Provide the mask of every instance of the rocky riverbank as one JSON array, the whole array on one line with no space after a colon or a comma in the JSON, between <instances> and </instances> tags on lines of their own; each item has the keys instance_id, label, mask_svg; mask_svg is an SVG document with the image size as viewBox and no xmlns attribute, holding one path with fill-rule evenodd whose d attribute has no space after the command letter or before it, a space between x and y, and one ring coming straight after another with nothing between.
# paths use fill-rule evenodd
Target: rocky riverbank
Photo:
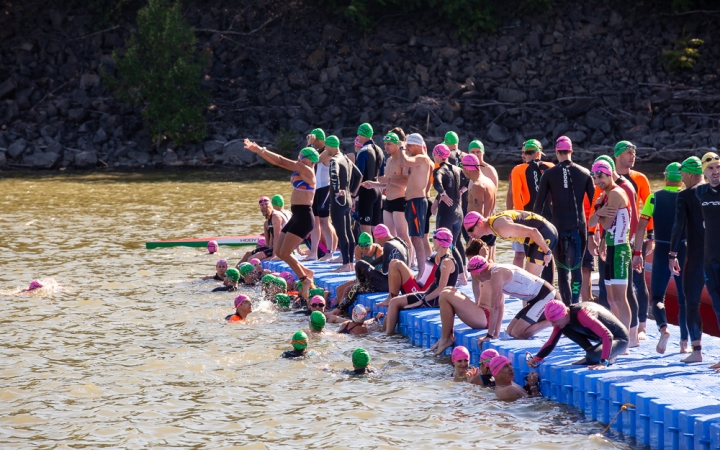
<instances>
[{"instance_id":1,"label":"rocky riverbank","mask_svg":"<svg viewBox=\"0 0 720 450\"><path fill-rule=\"evenodd\" d=\"M451 128L461 135L461 147L476 137L485 143L489 160L498 164L517 163L519 144L529 138L539 139L547 149L560 134L571 136L577 149L576 159L589 159L593 154L604 153L619 139L632 139L644 161L662 162L704 152L720 144L720 14L666 15L622 3L555 1L553 10L542 15L505 18L496 33L480 32L470 43L455 41L452 31L428 16L387 18L366 34L309 6L295 6L292 10L239 6L234 11L206 5L187 8L186 19L196 28L200 44L214 55L203 84L212 92L212 105L207 113L210 137L203 143L178 147L166 142L156 149L136 109L115 101L102 84L98 67L113 69L112 50L122 48L133 30L127 23L96 32L89 16L80 11L36 10L13 4L0 19L0 167L8 169L111 168L125 169L185 166L253 166L260 161L242 148L241 138L248 136L273 147L280 129L300 146L303 135L316 125L341 137L349 152L357 124L370 121L378 134L395 125L424 134L432 144ZM696 68L680 74L666 72L660 57L682 35L705 40Z\"/></svg>"}]
</instances>

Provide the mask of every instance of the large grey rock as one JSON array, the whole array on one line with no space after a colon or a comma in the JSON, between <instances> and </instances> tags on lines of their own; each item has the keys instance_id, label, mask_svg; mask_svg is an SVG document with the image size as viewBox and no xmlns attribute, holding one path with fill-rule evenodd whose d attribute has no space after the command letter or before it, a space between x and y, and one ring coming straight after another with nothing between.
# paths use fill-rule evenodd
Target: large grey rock
<instances>
[{"instance_id":1,"label":"large grey rock","mask_svg":"<svg viewBox=\"0 0 720 450\"><path fill-rule=\"evenodd\" d=\"M576 100L570 105L562 109L563 113L567 117L571 119L581 115L592 109L594 103L594 99L590 98L582 98Z\"/></svg>"},{"instance_id":2,"label":"large grey rock","mask_svg":"<svg viewBox=\"0 0 720 450\"><path fill-rule=\"evenodd\" d=\"M99 75L87 73L83 74L80 80L80 89L87 90L95 87L99 85L101 80Z\"/></svg>"},{"instance_id":3,"label":"large grey rock","mask_svg":"<svg viewBox=\"0 0 720 450\"><path fill-rule=\"evenodd\" d=\"M27 155L23 159L24 163L31 165L33 168L42 169L52 168L58 161L60 157L60 154L53 152L37 152L31 155Z\"/></svg>"},{"instance_id":4,"label":"large grey rock","mask_svg":"<svg viewBox=\"0 0 720 450\"><path fill-rule=\"evenodd\" d=\"M133 150L133 151L128 152L128 158L140 165L145 165L150 161L151 157L150 153L142 151Z\"/></svg>"},{"instance_id":5,"label":"large grey rock","mask_svg":"<svg viewBox=\"0 0 720 450\"><path fill-rule=\"evenodd\" d=\"M585 121L588 127L593 130L599 130L605 133L609 133L612 127L609 120L599 113L595 111L592 111L586 115Z\"/></svg>"},{"instance_id":6,"label":"large grey rock","mask_svg":"<svg viewBox=\"0 0 720 450\"><path fill-rule=\"evenodd\" d=\"M163 164L167 166L174 166L181 165L184 163L183 162L179 160L177 153L172 150L168 149L163 155Z\"/></svg>"},{"instance_id":7,"label":"large grey rock","mask_svg":"<svg viewBox=\"0 0 720 450\"><path fill-rule=\"evenodd\" d=\"M586 139L587 135L582 131L571 131L564 134L569 138L570 138L573 143L573 144L577 144L581 143Z\"/></svg>"},{"instance_id":8,"label":"large grey rock","mask_svg":"<svg viewBox=\"0 0 720 450\"><path fill-rule=\"evenodd\" d=\"M240 165L246 165L253 164L256 160L256 155L244 148L244 143L240 140L234 141L225 147L223 154L224 160L228 163Z\"/></svg>"},{"instance_id":9,"label":"large grey rock","mask_svg":"<svg viewBox=\"0 0 720 450\"><path fill-rule=\"evenodd\" d=\"M344 31L341 29L331 24L326 24L323 29L323 39L329 41L337 42L342 38Z\"/></svg>"},{"instance_id":10,"label":"large grey rock","mask_svg":"<svg viewBox=\"0 0 720 450\"><path fill-rule=\"evenodd\" d=\"M311 68L317 70L321 69L325 64L325 54L324 49L320 48L316 50L311 54L310 54L306 60L306 64Z\"/></svg>"},{"instance_id":11,"label":"large grey rock","mask_svg":"<svg viewBox=\"0 0 720 450\"><path fill-rule=\"evenodd\" d=\"M214 141L206 141L204 144L204 148L205 154L210 155L211 155L222 152L222 151L224 147L223 143L216 141L212 140Z\"/></svg>"},{"instance_id":12,"label":"large grey rock","mask_svg":"<svg viewBox=\"0 0 720 450\"><path fill-rule=\"evenodd\" d=\"M0 99L1 99L11 94L17 89L17 85L15 81L11 78L9 78L0 84Z\"/></svg>"},{"instance_id":13,"label":"large grey rock","mask_svg":"<svg viewBox=\"0 0 720 450\"><path fill-rule=\"evenodd\" d=\"M510 136L505 128L495 123L492 123L489 130L488 129L487 135L488 139L493 142L500 143L506 142Z\"/></svg>"},{"instance_id":14,"label":"large grey rock","mask_svg":"<svg viewBox=\"0 0 720 450\"><path fill-rule=\"evenodd\" d=\"M87 110L84 108L76 108L68 111L68 119L76 122L80 122L84 120L87 116Z\"/></svg>"},{"instance_id":15,"label":"large grey rock","mask_svg":"<svg viewBox=\"0 0 720 450\"><path fill-rule=\"evenodd\" d=\"M308 79L304 71L297 70L292 72L288 76L288 82L289 86L295 89L305 89L308 85Z\"/></svg>"},{"instance_id":16,"label":"large grey rock","mask_svg":"<svg viewBox=\"0 0 720 450\"><path fill-rule=\"evenodd\" d=\"M11 158L16 159L24 152L27 147L27 142L24 138L20 138L9 145L8 149L8 153Z\"/></svg>"},{"instance_id":17,"label":"large grey rock","mask_svg":"<svg viewBox=\"0 0 720 450\"><path fill-rule=\"evenodd\" d=\"M107 142L109 138L107 134L104 129L105 128L99 128L93 139L93 143L96 144L103 144Z\"/></svg>"},{"instance_id":18,"label":"large grey rock","mask_svg":"<svg viewBox=\"0 0 720 450\"><path fill-rule=\"evenodd\" d=\"M0 167L2 167L6 165L7 163L7 159L5 155L5 152L0 152Z\"/></svg>"},{"instance_id":19,"label":"large grey rock","mask_svg":"<svg viewBox=\"0 0 720 450\"><path fill-rule=\"evenodd\" d=\"M92 168L96 165L98 160L96 151L83 151L75 155L75 166L78 168Z\"/></svg>"},{"instance_id":20,"label":"large grey rock","mask_svg":"<svg viewBox=\"0 0 720 450\"><path fill-rule=\"evenodd\" d=\"M527 93L518 90L507 88L499 88L498 91L498 100L502 102L517 103L521 103L527 99Z\"/></svg>"}]
</instances>

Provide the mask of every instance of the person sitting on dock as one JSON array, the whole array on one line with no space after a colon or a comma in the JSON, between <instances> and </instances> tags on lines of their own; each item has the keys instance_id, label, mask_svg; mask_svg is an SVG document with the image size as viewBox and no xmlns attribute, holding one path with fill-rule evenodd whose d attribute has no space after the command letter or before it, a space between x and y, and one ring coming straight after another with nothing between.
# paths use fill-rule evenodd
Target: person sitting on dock
<instances>
[{"instance_id":1,"label":"person sitting on dock","mask_svg":"<svg viewBox=\"0 0 720 450\"><path fill-rule=\"evenodd\" d=\"M237 291L240 277L239 271L235 268L231 268L226 270L224 282L222 283L225 285L214 288L211 292L220 292Z\"/></svg>"},{"instance_id":2,"label":"person sitting on dock","mask_svg":"<svg viewBox=\"0 0 720 450\"><path fill-rule=\"evenodd\" d=\"M236 310L235 314L229 315L225 318L226 321L231 322L235 322L244 321L247 317L252 311L252 302L248 296L243 294L241 294L236 297L234 301L234 305Z\"/></svg>"},{"instance_id":3,"label":"person sitting on dock","mask_svg":"<svg viewBox=\"0 0 720 450\"><path fill-rule=\"evenodd\" d=\"M491 388L495 388L495 381L490 370L489 365L493 358L494 358L500 355L495 349L487 349L480 354L480 363L478 368L470 368L468 375L468 382L485 387Z\"/></svg>"},{"instance_id":4,"label":"person sitting on dock","mask_svg":"<svg viewBox=\"0 0 720 450\"><path fill-rule=\"evenodd\" d=\"M495 392L498 400L509 401L515 401L521 398L534 397L540 396L538 385L539 381L538 374L534 371L527 379L527 386L524 388L514 382L514 370L511 362L506 356L497 356L492 359L489 364L490 370L495 380Z\"/></svg>"},{"instance_id":5,"label":"person sitting on dock","mask_svg":"<svg viewBox=\"0 0 720 450\"><path fill-rule=\"evenodd\" d=\"M221 259L216 262L216 273L212 276L207 276L202 278L202 280L210 280L223 281L225 277L225 273L228 268L228 264L226 260Z\"/></svg>"},{"instance_id":6,"label":"person sitting on dock","mask_svg":"<svg viewBox=\"0 0 720 450\"><path fill-rule=\"evenodd\" d=\"M561 336L564 335L577 344L586 352L585 358L578 361L574 365L589 365L589 369L593 370L605 368L614 362L618 355L625 354L628 347L629 332L626 326L605 307L591 302L584 302L567 307L561 301L553 300L548 303L545 308L545 314L547 318L553 324L553 330L550 337L530 363L530 367L534 367L553 351Z\"/></svg>"}]
</instances>

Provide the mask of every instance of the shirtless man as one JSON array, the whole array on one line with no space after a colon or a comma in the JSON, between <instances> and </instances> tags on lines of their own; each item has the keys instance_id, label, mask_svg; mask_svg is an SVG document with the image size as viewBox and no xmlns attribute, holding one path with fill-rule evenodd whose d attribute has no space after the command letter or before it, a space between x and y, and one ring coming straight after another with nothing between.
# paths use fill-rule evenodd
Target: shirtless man
<instances>
[{"instance_id":1,"label":"shirtless man","mask_svg":"<svg viewBox=\"0 0 720 450\"><path fill-rule=\"evenodd\" d=\"M409 235L416 253L418 264L418 277L422 277L424 268L423 263L429 255L426 248L426 230L427 212L429 207L428 200L431 185L430 178L434 165L424 150L425 145L424 140L420 134L414 133L407 136L407 150L397 152L398 160L401 167L410 169L405 195L406 203L405 216L409 229Z\"/></svg>"},{"instance_id":2,"label":"shirtless man","mask_svg":"<svg viewBox=\"0 0 720 450\"><path fill-rule=\"evenodd\" d=\"M495 208L497 186L493 184L492 180L484 175L482 171L479 159L474 154L468 154L462 158L463 175L469 180L468 193L468 211L475 211L479 213L484 217L489 217L493 215ZM494 262L496 237L493 235L482 239L488 246L490 250L489 259L490 262Z\"/></svg>"},{"instance_id":3,"label":"shirtless man","mask_svg":"<svg viewBox=\"0 0 720 450\"><path fill-rule=\"evenodd\" d=\"M497 188L499 182L499 178L496 169L491 165L484 161L484 157L485 151L483 143L479 140L473 140L469 145L468 149L468 153L474 155L478 158L480 165L480 170L484 176L488 177L495 186Z\"/></svg>"},{"instance_id":4,"label":"shirtless man","mask_svg":"<svg viewBox=\"0 0 720 450\"><path fill-rule=\"evenodd\" d=\"M495 392L498 400L509 401L514 401L523 398L540 396L538 385L539 381L538 375L535 371L529 374L527 380L527 387L530 393L525 389L514 382L514 372L511 361L506 356L497 356L492 359L489 364L490 370L495 380Z\"/></svg>"}]
</instances>

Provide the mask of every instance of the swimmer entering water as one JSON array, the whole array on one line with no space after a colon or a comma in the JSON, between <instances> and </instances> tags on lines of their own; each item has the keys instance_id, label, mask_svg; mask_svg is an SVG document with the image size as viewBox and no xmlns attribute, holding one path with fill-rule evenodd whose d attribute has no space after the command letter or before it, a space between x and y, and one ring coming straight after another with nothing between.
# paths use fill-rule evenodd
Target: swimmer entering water
<instances>
[{"instance_id":1,"label":"swimmer entering water","mask_svg":"<svg viewBox=\"0 0 720 450\"><path fill-rule=\"evenodd\" d=\"M229 315L225 317L225 320L229 322L237 322L244 321L248 315L252 312L252 302L248 296L243 294L240 294L235 298L234 303L236 310L235 314Z\"/></svg>"},{"instance_id":2,"label":"swimmer entering water","mask_svg":"<svg viewBox=\"0 0 720 450\"><path fill-rule=\"evenodd\" d=\"M226 270L228 269L228 265L226 260L222 259L216 263L216 274L213 276L207 276L202 278L202 280L210 280L223 281L225 277Z\"/></svg>"}]
</instances>

